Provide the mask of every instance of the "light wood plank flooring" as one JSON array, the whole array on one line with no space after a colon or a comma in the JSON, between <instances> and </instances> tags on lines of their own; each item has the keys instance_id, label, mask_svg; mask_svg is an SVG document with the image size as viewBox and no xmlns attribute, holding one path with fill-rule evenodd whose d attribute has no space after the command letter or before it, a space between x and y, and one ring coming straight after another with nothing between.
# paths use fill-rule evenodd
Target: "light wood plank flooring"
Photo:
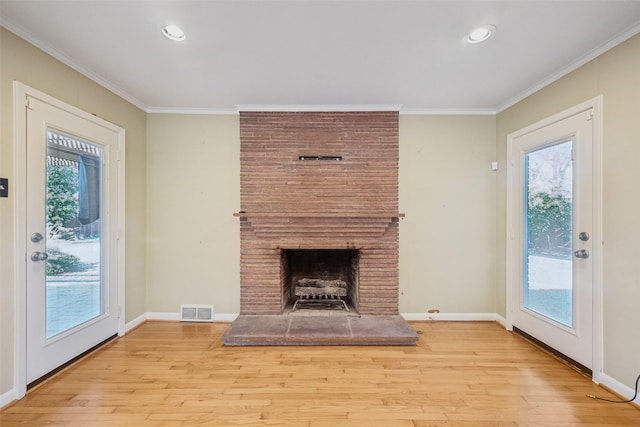
<instances>
[{"instance_id":1,"label":"light wood plank flooring","mask_svg":"<svg viewBox=\"0 0 640 427\"><path fill-rule=\"evenodd\" d=\"M168 322L147 322L124 337L114 341L38 387L20 401L0 412L0 426L194 426L302 426L306 427L375 426L590 426L601 425L640 426L640 409L629 404L613 404L586 398L585 393L617 398L574 370L494 323L410 322L421 338L416 347L224 347L220 337L229 324L203 324Z\"/></svg>"}]
</instances>

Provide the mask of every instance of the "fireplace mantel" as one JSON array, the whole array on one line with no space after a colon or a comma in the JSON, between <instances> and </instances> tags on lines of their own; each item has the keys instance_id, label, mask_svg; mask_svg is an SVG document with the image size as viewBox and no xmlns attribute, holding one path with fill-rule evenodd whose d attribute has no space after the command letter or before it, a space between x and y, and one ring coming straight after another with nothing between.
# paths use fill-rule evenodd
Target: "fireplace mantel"
<instances>
[{"instance_id":1,"label":"fireplace mantel","mask_svg":"<svg viewBox=\"0 0 640 427\"><path fill-rule=\"evenodd\" d=\"M285 213L267 212L259 213L239 212L234 215L240 218L243 227L255 237L264 242L267 238L267 245L272 247L311 248L348 248L377 247L382 245L384 241L379 240L388 232L390 227L395 228L400 218L405 216L401 213Z\"/></svg>"}]
</instances>

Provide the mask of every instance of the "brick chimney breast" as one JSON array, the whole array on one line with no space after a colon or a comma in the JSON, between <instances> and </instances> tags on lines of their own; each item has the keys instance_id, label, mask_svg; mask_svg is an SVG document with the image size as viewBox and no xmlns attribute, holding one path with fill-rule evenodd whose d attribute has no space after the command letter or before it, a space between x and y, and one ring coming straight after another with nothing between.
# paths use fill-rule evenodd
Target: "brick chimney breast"
<instances>
[{"instance_id":1,"label":"brick chimney breast","mask_svg":"<svg viewBox=\"0 0 640 427\"><path fill-rule=\"evenodd\" d=\"M241 296L241 314L272 315L282 314L288 302L282 277L282 250L359 250L357 299L354 303L361 315L398 315L398 206L398 163L399 157L398 112L240 112L241 207L240 214L241 252L240 262Z\"/></svg>"}]
</instances>

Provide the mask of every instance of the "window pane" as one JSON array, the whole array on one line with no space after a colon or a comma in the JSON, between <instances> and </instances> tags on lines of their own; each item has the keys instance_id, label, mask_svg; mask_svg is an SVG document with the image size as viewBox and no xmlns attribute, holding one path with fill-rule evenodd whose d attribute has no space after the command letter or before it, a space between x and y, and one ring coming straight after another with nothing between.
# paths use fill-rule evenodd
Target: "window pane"
<instances>
[{"instance_id":1,"label":"window pane","mask_svg":"<svg viewBox=\"0 0 640 427\"><path fill-rule=\"evenodd\" d=\"M102 148L89 143L51 130L47 134L47 189L46 193L47 245L46 299L46 334L48 338L70 329L102 314L103 310L101 281L101 225L100 221L102 189Z\"/></svg>"},{"instance_id":2,"label":"window pane","mask_svg":"<svg viewBox=\"0 0 640 427\"><path fill-rule=\"evenodd\" d=\"M525 157L525 257L524 306L529 309L568 326L573 326L572 233L573 209L573 173L572 150L573 142L569 140L528 153Z\"/></svg>"}]
</instances>

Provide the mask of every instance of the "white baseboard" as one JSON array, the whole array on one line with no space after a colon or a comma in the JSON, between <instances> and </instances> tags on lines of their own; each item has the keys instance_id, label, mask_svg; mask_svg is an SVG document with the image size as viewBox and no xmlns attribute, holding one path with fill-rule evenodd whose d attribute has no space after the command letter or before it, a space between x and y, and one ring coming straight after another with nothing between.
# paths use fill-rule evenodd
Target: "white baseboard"
<instances>
[{"instance_id":1,"label":"white baseboard","mask_svg":"<svg viewBox=\"0 0 640 427\"><path fill-rule=\"evenodd\" d=\"M401 316L408 321L495 321L504 327L507 321L501 316L495 313L401 313ZM147 320L172 321L180 321L180 312L148 312L125 324L125 331L127 332L143 323ZM239 315L238 313L214 313L214 322L233 322Z\"/></svg>"},{"instance_id":2,"label":"white baseboard","mask_svg":"<svg viewBox=\"0 0 640 427\"><path fill-rule=\"evenodd\" d=\"M148 312L144 314L146 320L153 320L176 321L180 321L180 312ZM214 313L214 322L231 322L238 317L238 313Z\"/></svg>"},{"instance_id":3,"label":"white baseboard","mask_svg":"<svg viewBox=\"0 0 640 427\"><path fill-rule=\"evenodd\" d=\"M495 321L499 324L506 329L507 327L507 323L506 318L505 318L500 315L496 313L495 316Z\"/></svg>"},{"instance_id":4,"label":"white baseboard","mask_svg":"<svg viewBox=\"0 0 640 427\"><path fill-rule=\"evenodd\" d=\"M440 321L494 321L505 327L506 320L501 316L495 313L403 313L400 314L406 321L425 321L429 320ZM180 313L176 312L148 312L126 324L127 331L147 320L180 321ZM232 322L240 315L237 313L214 313L214 322Z\"/></svg>"},{"instance_id":5,"label":"white baseboard","mask_svg":"<svg viewBox=\"0 0 640 427\"><path fill-rule=\"evenodd\" d=\"M621 383L617 380L607 375L608 374L600 373L600 385L604 386L608 388L618 394L624 398L623 400L630 399L633 397L635 390ZM640 405L640 396L637 396L633 401L633 403ZM634 385L635 383L635 378L634 379Z\"/></svg>"},{"instance_id":6,"label":"white baseboard","mask_svg":"<svg viewBox=\"0 0 640 427\"><path fill-rule=\"evenodd\" d=\"M17 393L15 389L12 389L0 395L0 409L2 409L6 406L10 404L14 401L17 400Z\"/></svg>"},{"instance_id":7,"label":"white baseboard","mask_svg":"<svg viewBox=\"0 0 640 427\"><path fill-rule=\"evenodd\" d=\"M232 322L240 315L237 313L221 313L219 314L214 314L214 321L223 322Z\"/></svg>"},{"instance_id":8,"label":"white baseboard","mask_svg":"<svg viewBox=\"0 0 640 427\"><path fill-rule=\"evenodd\" d=\"M131 321L125 324L125 334L127 333L131 330L145 322L148 318L147 313L144 313Z\"/></svg>"},{"instance_id":9,"label":"white baseboard","mask_svg":"<svg viewBox=\"0 0 640 427\"><path fill-rule=\"evenodd\" d=\"M178 312L146 312L147 320L152 320L173 321L179 321L180 319L180 313Z\"/></svg>"},{"instance_id":10,"label":"white baseboard","mask_svg":"<svg viewBox=\"0 0 640 427\"><path fill-rule=\"evenodd\" d=\"M504 318L495 313L401 313L401 316L408 321L425 321L429 320L434 321L494 321L504 326L506 322Z\"/></svg>"},{"instance_id":11,"label":"white baseboard","mask_svg":"<svg viewBox=\"0 0 640 427\"><path fill-rule=\"evenodd\" d=\"M422 313L401 313L400 315L407 321L416 321L431 320L429 319L428 319L426 314Z\"/></svg>"}]
</instances>

